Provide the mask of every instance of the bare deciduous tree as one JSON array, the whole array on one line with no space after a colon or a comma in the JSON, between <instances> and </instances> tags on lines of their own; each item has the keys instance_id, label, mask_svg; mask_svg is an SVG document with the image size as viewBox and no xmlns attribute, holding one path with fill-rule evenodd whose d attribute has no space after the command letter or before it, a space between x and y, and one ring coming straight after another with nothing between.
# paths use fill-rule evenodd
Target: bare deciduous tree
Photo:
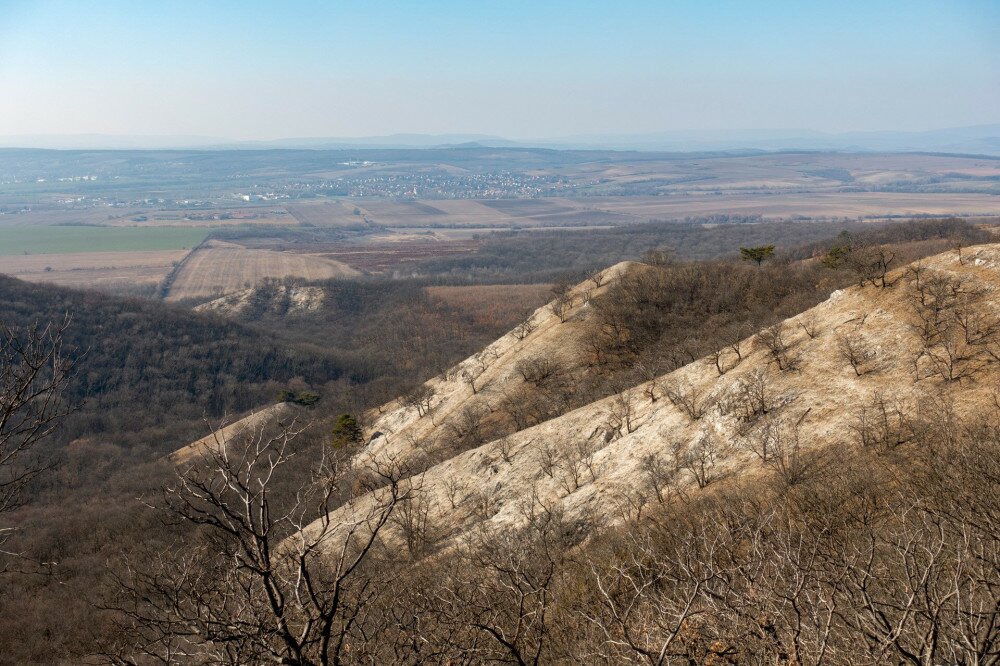
<instances>
[{"instance_id":1,"label":"bare deciduous tree","mask_svg":"<svg viewBox=\"0 0 1000 666\"><path fill-rule=\"evenodd\" d=\"M455 476L449 476L444 480L445 489L445 493L448 498L451 509L456 510L461 503L461 498L464 490L464 486L460 480Z\"/></svg>"},{"instance_id":2,"label":"bare deciduous tree","mask_svg":"<svg viewBox=\"0 0 1000 666\"><path fill-rule=\"evenodd\" d=\"M514 459L513 443L510 437L505 437L500 438L496 443L497 449L503 461L508 464L513 463Z\"/></svg>"},{"instance_id":3,"label":"bare deciduous tree","mask_svg":"<svg viewBox=\"0 0 1000 666\"><path fill-rule=\"evenodd\" d=\"M694 421L701 419L714 404L711 400L705 397L703 389L695 385L678 381L665 382L663 384L663 391L672 404Z\"/></svg>"},{"instance_id":4,"label":"bare deciduous tree","mask_svg":"<svg viewBox=\"0 0 1000 666\"><path fill-rule=\"evenodd\" d=\"M725 359L728 355L730 351L727 347L723 347L710 352L719 377L727 373L734 366L730 366Z\"/></svg>"},{"instance_id":5,"label":"bare deciduous tree","mask_svg":"<svg viewBox=\"0 0 1000 666\"><path fill-rule=\"evenodd\" d=\"M419 559L429 554L440 539L439 527L430 521L430 503L424 493L414 490L405 502L400 502L392 517L392 522L402 535L407 547L407 551L412 559ZM421 485L419 481L411 482L416 486Z\"/></svg>"},{"instance_id":6,"label":"bare deciduous tree","mask_svg":"<svg viewBox=\"0 0 1000 666\"><path fill-rule=\"evenodd\" d=\"M553 313L559 318L560 322L565 323L572 312L574 298L569 294L564 294L559 296L552 302L550 307Z\"/></svg>"},{"instance_id":7,"label":"bare deciduous tree","mask_svg":"<svg viewBox=\"0 0 1000 666\"><path fill-rule=\"evenodd\" d=\"M650 453L643 457L641 468L646 478L646 482L660 504L666 504L671 496L671 491L675 483L678 470L676 466L668 465L658 454Z\"/></svg>"},{"instance_id":8,"label":"bare deciduous tree","mask_svg":"<svg viewBox=\"0 0 1000 666\"><path fill-rule=\"evenodd\" d=\"M554 360L548 357L537 357L528 359L521 359L515 363L515 371L521 376L524 381L538 386L558 376L561 371L560 365Z\"/></svg>"},{"instance_id":9,"label":"bare deciduous tree","mask_svg":"<svg viewBox=\"0 0 1000 666\"><path fill-rule=\"evenodd\" d=\"M63 334L71 322L68 316L61 323L23 330L11 329L0 322L0 514L9 511L22 504L24 486L50 465L34 456L36 446L55 429L60 420L73 410L62 401L62 394L73 372L75 362L63 353ZM0 526L0 549L10 536L12 528ZM7 565L0 559L0 571Z\"/></svg>"},{"instance_id":10,"label":"bare deciduous tree","mask_svg":"<svg viewBox=\"0 0 1000 666\"><path fill-rule=\"evenodd\" d=\"M559 461L559 467L562 473L560 481L566 493L571 493L579 489L583 484L595 481L597 477L597 471L593 458L595 453L587 441L577 441L575 445L565 450Z\"/></svg>"},{"instance_id":11,"label":"bare deciduous tree","mask_svg":"<svg viewBox=\"0 0 1000 666\"><path fill-rule=\"evenodd\" d=\"M856 273L860 284L871 283L874 287L889 288L894 282L889 279L888 275L895 263L896 255L894 250L886 245L862 245L851 249L847 254L844 261L845 266Z\"/></svg>"},{"instance_id":12,"label":"bare deciduous tree","mask_svg":"<svg viewBox=\"0 0 1000 666\"><path fill-rule=\"evenodd\" d=\"M863 405L856 411L854 423L850 427L856 434L859 441L865 448L879 452L887 452L913 440L916 435L916 424L901 404L885 397L879 392L875 392L868 404Z\"/></svg>"},{"instance_id":13,"label":"bare deciduous tree","mask_svg":"<svg viewBox=\"0 0 1000 666\"><path fill-rule=\"evenodd\" d=\"M875 352L869 346L861 335L855 332L837 336L837 349L839 357L849 364L858 378L878 369L877 365L873 363L876 357Z\"/></svg>"},{"instance_id":14,"label":"bare deciduous tree","mask_svg":"<svg viewBox=\"0 0 1000 666\"><path fill-rule=\"evenodd\" d=\"M460 376L462 380L469 384L474 395L483 387L477 387L476 382L485 372L489 366L488 360L490 355L485 350L471 357L461 372Z\"/></svg>"},{"instance_id":15,"label":"bare deciduous tree","mask_svg":"<svg viewBox=\"0 0 1000 666\"><path fill-rule=\"evenodd\" d=\"M675 443L673 448L674 459L678 469L688 472L696 482L699 488L705 488L719 478L719 465L726 457L725 446L713 435L709 433L702 433L693 442L681 441Z\"/></svg>"},{"instance_id":16,"label":"bare deciduous tree","mask_svg":"<svg viewBox=\"0 0 1000 666\"><path fill-rule=\"evenodd\" d=\"M422 383L409 392L404 398L404 404L409 407L415 408L420 418L430 413L432 401L435 395L433 389Z\"/></svg>"},{"instance_id":17,"label":"bare deciduous tree","mask_svg":"<svg viewBox=\"0 0 1000 666\"><path fill-rule=\"evenodd\" d=\"M790 340L783 323L778 323L761 331L758 338L768 351L780 370L789 371L797 369L800 361L800 355L793 348L793 344Z\"/></svg>"},{"instance_id":18,"label":"bare deciduous tree","mask_svg":"<svg viewBox=\"0 0 1000 666\"><path fill-rule=\"evenodd\" d=\"M801 434L802 424L811 410L807 410L795 418L774 417L765 419L757 427L742 438L743 445L760 458L763 464L774 471L782 481L788 485L794 485L802 482L819 469L821 460L818 455L805 449Z\"/></svg>"},{"instance_id":19,"label":"bare deciduous tree","mask_svg":"<svg viewBox=\"0 0 1000 666\"><path fill-rule=\"evenodd\" d=\"M500 398L497 409L508 416L513 423L515 430L522 430L533 424L538 416L538 407L542 407L534 394L529 394L523 390L509 391L505 390Z\"/></svg>"},{"instance_id":20,"label":"bare deciduous tree","mask_svg":"<svg viewBox=\"0 0 1000 666\"><path fill-rule=\"evenodd\" d=\"M161 507L168 517L195 528L169 551L155 554L144 561L127 558L115 573L117 588L108 606L117 611L126 643L107 654L115 663L188 660L215 663L279 663L303 665L341 663L349 650L353 625L386 585L370 562L378 556L380 534L403 504L411 500L418 490L397 465L370 464L371 494L347 502L334 519L332 511L341 494L345 471L340 461L321 456L308 484L290 497L281 497L277 488L294 455L291 444L300 431L292 426L279 426L273 434L264 426L241 440L218 439L201 461L178 473L177 482L165 489Z\"/></svg>"},{"instance_id":21,"label":"bare deciduous tree","mask_svg":"<svg viewBox=\"0 0 1000 666\"><path fill-rule=\"evenodd\" d=\"M558 465L559 459L558 451L554 445L547 439L539 449L539 460L542 473L551 478L553 478Z\"/></svg>"},{"instance_id":22,"label":"bare deciduous tree","mask_svg":"<svg viewBox=\"0 0 1000 666\"><path fill-rule=\"evenodd\" d=\"M778 399L773 393L768 373L766 368L756 368L739 379L731 393L719 404L723 413L732 413L745 428L753 425L759 419L775 410L778 406Z\"/></svg>"},{"instance_id":23,"label":"bare deciduous tree","mask_svg":"<svg viewBox=\"0 0 1000 666\"><path fill-rule=\"evenodd\" d=\"M469 404L462 408L456 417L448 421L447 426L449 432L452 436L452 445L462 450L481 444L487 440L484 429L487 415L485 409L474 404Z\"/></svg>"},{"instance_id":24,"label":"bare deciduous tree","mask_svg":"<svg viewBox=\"0 0 1000 666\"><path fill-rule=\"evenodd\" d=\"M650 403L654 403L658 400L660 391L660 385L657 374L652 368L644 364L640 363L636 367L644 379L645 383L642 388L643 395L647 397Z\"/></svg>"},{"instance_id":25,"label":"bare deciduous tree","mask_svg":"<svg viewBox=\"0 0 1000 666\"><path fill-rule=\"evenodd\" d=\"M513 334L517 340L523 340L536 330L537 326L534 322L533 317L529 317L517 325L513 330Z\"/></svg>"},{"instance_id":26,"label":"bare deciduous tree","mask_svg":"<svg viewBox=\"0 0 1000 666\"><path fill-rule=\"evenodd\" d=\"M818 319L814 313L810 312L802 316L799 320L799 326L806 334L810 339L815 339L819 334L819 323Z\"/></svg>"},{"instance_id":27,"label":"bare deciduous tree","mask_svg":"<svg viewBox=\"0 0 1000 666\"><path fill-rule=\"evenodd\" d=\"M635 420L636 415L634 401L631 391L627 390L619 393L613 397L609 412L607 423L610 430L621 434L623 427L627 434L631 434L638 426Z\"/></svg>"},{"instance_id":28,"label":"bare deciduous tree","mask_svg":"<svg viewBox=\"0 0 1000 666\"><path fill-rule=\"evenodd\" d=\"M587 274L587 279L594 284L595 288L599 288L605 284L606 280L605 271L602 269L592 271Z\"/></svg>"}]
</instances>

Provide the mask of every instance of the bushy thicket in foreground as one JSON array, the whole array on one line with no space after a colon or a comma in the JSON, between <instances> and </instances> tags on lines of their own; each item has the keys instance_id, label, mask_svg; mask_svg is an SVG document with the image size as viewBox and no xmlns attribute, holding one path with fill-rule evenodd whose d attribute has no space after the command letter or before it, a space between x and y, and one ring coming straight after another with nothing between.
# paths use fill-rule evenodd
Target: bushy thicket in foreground
<instances>
[{"instance_id":1,"label":"bushy thicket in foreground","mask_svg":"<svg viewBox=\"0 0 1000 666\"><path fill-rule=\"evenodd\" d=\"M962 423L945 402L929 394L925 412L911 422L913 436L904 444L877 447L847 431L839 445L812 452L802 474L721 480L705 491L678 483L665 492L656 473L635 478L634 489L646 502L623 502L620 527L587 518L570 519L538 499L523 498L524 528L482 528L453 548L437 549L420 520L421 485L386 468L375 485L382 488L381 501L354 521L320 526L299 539L298 522L351 486L367 487L327 459L298 504L271 499L267 521L255 520L262 500L253 480L287 461L281 433L235 466L218 457L173 485L161 505L168 515L205 526L159 552L117 567L118 581L104 597L116 627L102 636L103 658L129 663L146 655L197 663L422 663L881 664L994 663L1000 653L1000 409ZM406 547L384 546L371 536L390 524L406 534ZM224 486L210 482L219 474L233 480ZM238 506L235 518L215 520Z\"/></svg>"}]
</instances>

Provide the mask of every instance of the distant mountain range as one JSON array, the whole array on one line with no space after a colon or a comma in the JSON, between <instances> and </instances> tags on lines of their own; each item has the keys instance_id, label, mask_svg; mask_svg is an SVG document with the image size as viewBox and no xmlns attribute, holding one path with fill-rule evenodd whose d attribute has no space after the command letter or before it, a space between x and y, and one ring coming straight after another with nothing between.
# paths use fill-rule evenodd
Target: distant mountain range
<instances>
[{"instance_id":1,"label":"distant mountain range","mask_svg":"<svg viewBox=\"0 0 1000 666\"><path fill-rule=\"evenodd\" d=\"M67 149L341 149L375 148L392 149L479 146L505 148L543 148L547 149L657 151L680 152L738 150L797 150L881 152L916 151L1000 155L1000 123L916 132L886 131L827 133L812 130L788 129L675 131L639 134L594 134L538 139L512 140L492 135L474 134L401 134L354 138L332 137L307 137L270 140L243 141L197 136L60 135L27 135L0 137L0 147Z\"/></svg>"}]
</instances>

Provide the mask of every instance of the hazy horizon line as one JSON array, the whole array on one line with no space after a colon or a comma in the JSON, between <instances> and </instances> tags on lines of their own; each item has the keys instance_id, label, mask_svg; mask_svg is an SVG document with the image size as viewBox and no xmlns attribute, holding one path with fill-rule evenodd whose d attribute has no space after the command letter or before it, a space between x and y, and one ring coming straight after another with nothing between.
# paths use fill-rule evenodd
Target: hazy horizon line
<instances>
[{"instance_id":1,"label":"hazy horizon line","mask_svg":"<svg viewBox=\"0 0 1000 666\"><path fill-rule=\"evenodd\" d=\"M266 137L232 137L207 134L167 133L59 132L0 134L0 140L27 138L125 138L148 139L194 139L233 143L295 141L314 140L363 140L400 138L477 137L522 142L571 140L590 137L650 137L662 135L696 135L705 136L740 133L803 133L815 135L832 136L879 134L904 134L908 135L960 130L991 129L1000 132L1000 118L996 122L961 125L934 126L919 130L883 128L879 129L831 130L790 126L763 126L704 128L677 128L640 131L608 130L537 136L509 135L487 131L467 132L463 131L445 132L398 131L372 134L324 134L282 135Z\"/></svg>"},{"instance_id":2,"label":"hazy horizon line","mask_svg":"<svg viewBox=\"0 0 1000 666\"><path fill-rule=\"evenodd\" d=\"M669 130L629 133L593 133L522 139L484 133L400 133L362 136L292 136L273 139L236 139L206 135L162 134L27 134L0 136L0 147L9 149L88 150L219 150L274 149L326 150L397 149L435 149L476 145L488 148L633 151L642 152L699 152L807 150L857 152L938 152L956 154L1000 155L1000 123L917 130L873 130L834 132L801 128L705 129Z\"/></svg>"}]
</instances>

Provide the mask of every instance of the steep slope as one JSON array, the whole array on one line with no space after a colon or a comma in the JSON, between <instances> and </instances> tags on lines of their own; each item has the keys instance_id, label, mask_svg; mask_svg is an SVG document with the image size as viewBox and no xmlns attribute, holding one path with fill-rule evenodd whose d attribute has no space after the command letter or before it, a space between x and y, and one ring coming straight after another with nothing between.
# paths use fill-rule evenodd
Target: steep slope
<instances>
[{"instance_id":1,"label":"steep slope","mask_svg":"<svg viewBox=\"0 0 1000 666\"><path fill-rule=\"evenodd\" d=\"M295 409L291 403L278 403L253 412L245 417L216 429L210 434L168 454L168 460L174 464L181 465L193 462L201 455L224 443L244 435L254 432L266 423L286 417Z\"/></svg>"},{"instance_id":2,"label":"steep slope","mask_svg":"<svg viewBox=\"0 0 1000 666\"><path fill-rule=\"evenodd\" d=\"M514 407L519 398L516 391L525 381L525 374L570 381L579 371L579 353L585 344L590 299L605 293L621 276L631 270L640 270L642 265L632 262L622 262L595 274L593 278L573 287L561 298L537 310L520 325L487 347L424 384L415 391L367 414L369 441L361 456L415 467L421 466L427 458L438 459L457 448L465 448L472 437L481 438L498 429L499 407Z\"/></svg>"},{"instance_id":3,"label":"steep slope","mask_svg":"<svg viewBox=\"0 0 1000 666\"><path fill-rule=\"evenodd\" d=\"M445 544L479 525L519 525L532 513L557 510L582 524L613 523L672 493L696 491L730 475L778 473L790 481L817 468L844 443L886 449L920 437L920 432L974 413L992 398L1000 357L1000 245L987 245L939 255L886 275L884 288L877 274L868 284L834 292L826 302L773 328L756 334L722 356L724 374L720 375L713 357L702 359L665 376L442 461L413 480L435 542ZM376 431L361 459L412 461L417 448L459 409L486 399L487 390L472 391L453 376L428 383L434 391L430 414L421 418L414 407L399 406L375 420ZM517 337L509 335L494 344L496 376L481 372L482 384L512 385L519 381L499 360L519 354ZM547 341L537 349L555 354L568 346L573 327L557 326L543 315L535 338ZM367 494L337 510L334 521L363 516L375 497ZM462 374L476 362L470 358L448 375Z\"/></svg>"}]
</instances>

